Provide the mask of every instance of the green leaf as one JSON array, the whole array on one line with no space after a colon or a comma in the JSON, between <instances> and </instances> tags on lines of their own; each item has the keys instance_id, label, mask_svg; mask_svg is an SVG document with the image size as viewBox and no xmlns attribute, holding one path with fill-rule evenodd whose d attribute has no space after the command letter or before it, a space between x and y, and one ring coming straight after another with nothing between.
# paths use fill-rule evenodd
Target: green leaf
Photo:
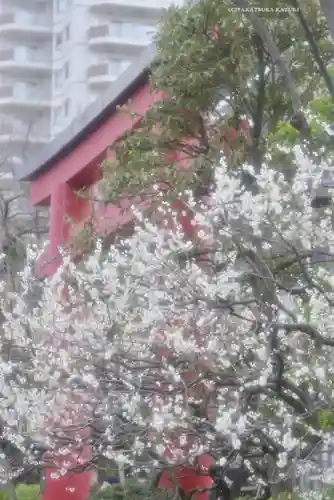
<instances>
[{"instance_id":1,"label":"green leaf","mask_svg":"<svg viewBox=\"0 0 334 500\"><path fill-rule=\"evenodd\" d=\"M327 66L327 71L330 77L333 78L334 78L334 66L329 66L328 68Z\"/></svg>"},{"instance_id":2,"label":"green leaf","mask_svg":"<svg viewBox=\"0 0 334 500\"><path fill-rule=\"evenodd\" d=\"M327 122L334 123L334 104L331 97L329 96L327 97L319 98L309 102L309 107L311 111L317 115L321 119Z\"/></svg>"},{"instance_id":3,"label":"green leaf","mask_svg":"<svg viewBox=\"0 0 334 500\"><path fill-rule=\"evenodd\" d=\"M330 430L334 428L334 413L330 410L323 410L319 412L319 416L320 426L323 430Z\"/></svg>"},{"instance_id":4,"label":"green leaf","mask_svg":"<svg viewBox=\"0 0 334 500\"><path fill-rule=\"evenodd\" d=\"M273 135L271 139L271 140L275 142L278 141L283 145L287 146L291 146L295 145L296 142L298 137L298 133L294 127L288 123L283 122L279 122L278 127L276 131Z\"/></svg>"}]
</instances>

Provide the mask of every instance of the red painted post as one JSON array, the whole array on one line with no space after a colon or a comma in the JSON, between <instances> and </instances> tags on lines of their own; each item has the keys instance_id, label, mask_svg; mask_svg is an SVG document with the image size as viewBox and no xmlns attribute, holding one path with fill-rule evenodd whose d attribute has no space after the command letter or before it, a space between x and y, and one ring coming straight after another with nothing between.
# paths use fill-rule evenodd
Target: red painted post
<instances>
[{"instance_id":1,"label":"red painted post","mask_svg":"<svg viewBox=\"0 0 334 500\"><path fill-rule=\"evenodd\" d=\"M181 487L184 492L188 494L192 493L193 500L208 500L210 495L210 490L213 484L213 480L209 474L209 468L213 465L214 461L212 457L208 454L203 454L196 457L196 464L192 466L177 466L163 472L158 483L158 487L174 490L175 486ZM192 446L196 446L196 437L187 436L185 441L173 431L167 432L163 434L172 444L166 446L164 454L168 458L175 458L176 455L186 458L191 450ZM164 332L162 332L155 340L159 346L156 350L155 354L158 359L168 358L172 351L167 347L163 347L165 338ZM182 375L184 382L190 382L194 380L198 377L198 370L202 368L199 366L195 366L193 371L184 372ZM190 393L200 395L204 390L207 396L211 390L202 384L198 384L190 389ZM163 402L164 396L155 396L155 404L157 409ZM208 421L212 418L210 408L206 408ZM154 431L150 434L150 438L154 441L156 436Z\"/></svg>"},{"instance_id":2,"label":"red painted post","mask_svg":"<svg viewBox=\"0 0 334 500\"><path fill-rule=\"evenodd\" d=\"M62 476L59 469L46 469L45 474L44 485L42 486L41 499L44 500L84 500L88 499L91 485L91 471L86 471L78 473L76 472L69 472Z\"/></svg>"},{"instance_id":3,"label":"red painted post","mask_svg":"<svg viewBox=\"0 0 334 500\"><path fill-rule=\"evenodd\" d=\"M52 456L48 456L47 460L53 463L58 467L46 469L43 480L41 496L42 500L86 500L89 495L91 483L91 471L87 471L76 473L72 472L62 473L65 461L71 467L81 466L92 458L91 445L86 445L80 452L69 449L69 453L65 457L61 454L53 453ZM49 276L55 273L61 261L61 257L59 251L59 246L66 244L70 234L70 215L75 209L77 202L75 194L67 183L53 186L51 194L50 213L50 243L46 254L38 265L42 265L42 276ZM83 433L87 434L87 429L79 432L81 438L88 438Z\"/></svg>"},{"instance_id":4,"label":"red painted post","mask_svg":"<svg viewBox=\"0 0 334 500\"><path fill-rule=\"evenodd\" d=\"M175 484L179 485L185 493L197 492L191 496L195 500L208 500L213 481L208 472L209 467L212 465L213 461L212 457L208 455L203 455L198 457L197 462L197 467L178 467L173 470L172 473L168 472L163 473L159 482L159 488L173 489Z\"/></svg>"},{"instance_id":5,"label":"red painted post","mask_svg":"<svg viewBox=\"0 0 334 500\"><path fill-rule=\"evenodd\" d=\"M197 491L192 497L195 500L208 500L213 481L208 472L214 461L210 455L206 454L197 457L196 466L192 467L188 466L183 466L175 467L170 470L163 473L159 481L158 488L174 489L176 485L180 486L184 492L189 493ZM171 203L171 208L176 214L176 222L180 224L184 232L185 236L197 243L199 247L206 251L210 246L210 242L202 240L197 234L202 230L206 234L206 230L194 222L194 213L180 200L176 200ZM172 440L174 450L170 447L166 447L165 454L167 457L173 455L173 451L181 450L185 457L190 450L195 441L188 437L185 444L181 445L178 438L176 437ZM170 162L175 162L179 168L188 169L189 162L187 158L183 158L181 153L177 152L171 152L167 155ZM167 347L163 347L164 341L164 333L157 339L157 343L161 345L156 352L156 357L168 357L170 351ZM172 216L167 218L167 226L171 231L175 230L175 222ZM183 374L185 380L190 380L196 378L196 372ZM200 261L205 261L207 258L205 253ZM166 189L165 185L161 184L160 189ZM196 387L195 392L200 390L200 387Z\"/></svg>"},{"instance_id":6,"label":"red painted post","mask_svg":"<svg viewBox=\"0 0 334 500\"><path fill-rule=\"evenodd\" d=\"M106 122L98 126L92 134L88 134L81 144L75 147L73 151L57 162L54 167L38 177L33 183L31 189L31 198L34 205L44 202L51 194L50 225L50 244L46 260L50 261L44 268L44 275L49 275L55 272L60 262L58 246L67 241L72 224L66 220L66 214L70 209L74 194L66 182L81 185L91 184L94 176L88 175L95 169L108 148L124 131L129 130L136 124L136 120L124 114L114 113ZM85 500L88 495L90 480L89 473L83 473L62 476L55 480L51 478L52 471L47 471L45 490L42 496L43 500ZM206 488L211 486L212 480L205 472L205 468L210 464L211 458L206 456L198 458L201 471L187 467L175 469L175 476L184 490L190 491L196 488ZM149 89L149 84L135 92L132 101L132 106L139 115L144 113L154 101L164 96L152 95ZM178 221L189 236L199 230L192 225L191 215L187 213L186 215L180 214ZM108 212L109 218L123 219L115 206L110 209L103 209L100 214ZM195 498L199 500L208 499L208 493L198 493ZM99 225L102 233L106 232L108 224L103 220ZM216 40L219 34L215 26L212 38ZM186 160L179 159L180 166L185 166ZM116 231L119 225L115 222L114 226ZM173 206L181 211L182 207Z\"/></svg>"},{"instance_id":7,"label":"red painted post","mask_svg":"<svg viewBox=\"0 0 334 500\"><path fill-rule=\"evenodd\" d=\"M41 277L45 277L53 275L57 270L61 262L61 257L59 251L59 246L63 244L68 240L69 232L69 221L67 217L70 207L73 202L74 195L67 183L53 185L51 192L49 216L50 225L49 234L49 245L47 250L40 258L36 265L36 274Z\"/></svg>"}]
</instances>

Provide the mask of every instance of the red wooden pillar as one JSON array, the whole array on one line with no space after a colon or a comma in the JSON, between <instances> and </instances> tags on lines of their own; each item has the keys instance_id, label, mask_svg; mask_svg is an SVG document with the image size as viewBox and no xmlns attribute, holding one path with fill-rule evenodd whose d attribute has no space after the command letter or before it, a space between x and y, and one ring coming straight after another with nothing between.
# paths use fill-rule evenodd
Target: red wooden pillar
<instances>
[{"instance_id":1,"label":"red wooden pillar","mask_svg":"<svg viewBox=\"0 0 334 500\"><path fill-rule=\"evenodd\" d=\"M51 194L49 214L49 222L50 226L49 233L49 245L47 250L40 258L36 265L36 274L41 277L52 276L57 270L61 262L61 257L59 251L59 246L63 244L68 240L69 234L69 226L68 213L70 212L73 202L74 194L66 182L61 184L57 184L52 187Z\"/></svg>"},{"instance_id":2,"label":"red wooden pillar","mask_svg":"<svg viewBox=\"0 0 334 500\"><path fill-rule=\"evenodd\" d=\"M90 445L86 445L79 451L69 449L67 456L54 452L46 458L58 467L45 470L41 494L42 500L86 500L89 495L91 483L91 471L61 473L65 462L71 467L83 467L83 464L91 459L92 454ZM52 188L50 208L50 243L46 254L39 263L43 276L49 276L55 273L61 262L61 256L59 252L59 246L65 245L68 240L70 235L71 215L76 212L77 200L75 193L67 183L56 185ZM83 435L84 431L87 435L87 429L79 433L82 440L90 436Z\"/></svg>"},{"instance_id":3,"label":"red wooden pillar","mask_svg":"<svg viewBox=\"0 0 334 500\"><path fill-rule=\"evenodd\" d=\"M212 465L213 461L212 457L208 455L203 455L198 457L196 467L177 467L171 472L164 472L159 483L159 488L173 489L177 485L181 487L184 492L189 493L196 491L191 497L195 500L208 500L213 481L212 480L208 473L208 469Z\"/></svg>"},{"instance_id":4,"label":"red wooden pillar","mask_svg":"<svg viewBox=\"0 0 334 500\"><path fill-rule=\"evenodd\" d=\"M207 454L196 456L195 464L191 466L176 466L164 472L161 476L159 482L158 487L174 490L177 485L187 494L192 493L193 500L208 500L210 495L210 490L213 484L213 480L209 474L209 468L213 465L214 461L211 455ZM164 455L171 458L180 451L180 455L186 458L190 451L193 445L196 446L196 437L188 436L185 443L173 430L170 434L167 432L168 438L173 445L166 446ZM194 371L183 373L182 377L185 382L190 382L197 378L198 374L195 367ZM169 356L170 352L169 348L165 347L159 347L155 353L158 358ZM207 394L208 389L200 384L190 389L199 396L204 389ZM210 408L207 408L207 419L211 420L211 413ZM161 401L158 395L155 402L158 408ZM163 335L156 342L163 343ZM154 431L151 438L154 439Z\"/></svg>"},{"instance_id":5,"label":"red wooden pillar","mask_svg":"<svg viewBox=\"0 0 334 500\"><path fill-rule=\"evenodd\" d=\"M45 470L44 479L42 487L42 500L84 500L88 499L91 485L92 475L91 470L85 470L85 464L89 463L92 457L92 450L90 444L80 444L80 440L88 442L90 433L88 428L80 428L79 426L85 424L85 415L79 406L83 399L80 397L75 401L71 401L71 408L67 408L63 415L59 415L55 420L60 427L64 418L69 419L73 424L78 426L78 430L66 435L74 441L66 447L67 454L60 453L61 445L57 454L57 450L51 452L45 457L47 462L54 464L55 468L49 468ZM81 468L82 472L66 472L67 469ZM79 444L75 443L76 438L79 439Z\"/></svg>"},{"instance_id":6,"label":"red wooden pillar","mask_svg":"<svg viewBox=\"0 0 334 500\"><path fill-rule=\"evenodd\" d=\"M67 219L73 199L74 195L67 183L62 183L64 184L57 185L52 188L50 210L50 232L49 234L50 242L48 254L48 258L53 261L50 264L49 273L52 274L56 271L60 263L59 246L64 244L68 239L69 235L69 220Z\"/></svg>"},{"instance_id":7,"label":"red wooden pillar","mask_svg":"<svg viewBox=\"0 0 334 500\"><path fill-rule=\"evenodd\" d=\"M159 483L160 488L174 489L177 484L187 493L198 491L191 497L195 500L208 500L213 481L208 472L213 463L213 459L210 455L206 454L197 457L196 466L191 467L182 466L176 467L171 470L164 472L161 477ZM201 249L207 250L210 245L198 237L198 232L204 229L194 222L194 214L185 205L181 200L176 200L171 203L171 208L176 214L176 220L182 228L186 236L196 242ZM169 162L175 162L179 168L188 169L188 162L187 158L183 158L180 152L171 153L167 154ZM157 350L157 356L168 357L169 349L163 347ZM172 215L169 219L167 216L168 227L171 231L175 230L175 225ZM192 439L188 438L186 445L182 447L185 453L187 449L190 450L193 443ZM185 380L196 378L196 372L183 374ZM176 436L174 444L175 450L181 447ZM167 447L164 454L168 456L172 454L173 450ZM163 343L163 333L162 338L156 340ZM204 255L201 260L205 262L206 256ZM166 188L161 184L162 189ZM193 141L189 139L190 144Z\"/></svg>"}]
</instances>

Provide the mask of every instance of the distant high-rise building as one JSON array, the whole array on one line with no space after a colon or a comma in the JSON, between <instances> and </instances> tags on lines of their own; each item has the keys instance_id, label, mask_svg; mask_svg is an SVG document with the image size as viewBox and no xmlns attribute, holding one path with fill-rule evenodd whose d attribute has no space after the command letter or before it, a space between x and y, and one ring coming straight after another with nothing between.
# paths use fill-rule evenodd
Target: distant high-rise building
<instances>
[{"instance_id":1,"label":"distant high-rise building","mask_svg":"<svg viewBox=\"0 0 334 500\"><path fill-rule=\"evenodd\" d=\"M0 191L10 179L12 166L35 152L68 126L74 117L80 113L120 75L149 43L162 8L166 6L166 0L0 0Z\"/></svg>"}]
</instances>

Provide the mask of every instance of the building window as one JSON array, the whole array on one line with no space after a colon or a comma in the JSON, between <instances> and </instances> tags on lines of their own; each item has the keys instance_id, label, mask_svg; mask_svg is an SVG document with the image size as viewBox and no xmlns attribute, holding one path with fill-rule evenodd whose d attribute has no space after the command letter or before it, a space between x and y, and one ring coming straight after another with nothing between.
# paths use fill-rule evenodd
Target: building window
<instances>
[{"instance_id":1,"label":"building window","mask_svg":"<svg viewBox=\"0 0 334 500\"><path fill-rule=\"evenodd\" d=\"M65 101L64 106L64 116L67 117L70 115L70 99L67 98Z\"/></svg>"},{"instance_id":2,"label":"building window","mask_svg":"<svg viewBox=\"0 0 334 500\"><path fill-rule=\"evenodd\" d=\"M54 124L55 126L60 125L60 124L62 120L63 114L63 110L62 106L57 106L54 111Z\"/></svg>"},{"instance_id":3,"label":"building window","mask_svg":"<svg viewBox=\"0 0 334 500\"><path fill-rule=\"evenodd\" d=\"M131 30L132 32L132 36L135 36L139 38L146 39L151 38L154 30L152 26L148 25L143 25L139 24L137 25L133 25Z\"/></svg>"},{"instance_id":4,"label":"building window","mask_svg":"<svg viewBox=\"0 0 334 500\"><path fill-rule=\"evenodd\" d=\"M55 72L55 87L56 89L60 89L62 87L63 79L63 73L61 69Z\"/></svg>"},{"instance_id":5,"label":"building window","mask_svg":"<svg viewBox=\"0 0 334 500\"><path fill-rule=\"evenodd\" d=\"M111 25L111 34L112 36L121 37L123 33L123 27L124 23L120 22L112 22Z\"/></svg>"},{"instance_id":6,"label":"building window","mask_svg":"<svg viewBox=\"0 0 334 500\"><path fill-rule=\"evenodd\" d=\"M56 49L59 49L61 46L63 42L62 37L62 33L58 33L56 36L55 43Z\"/></svg>"},{"instance_id":7,"label":"building window","mask_svg":"<svg viewBox=\"0 0 334 500\"><path fill-rule=\"evenodd\" d=\"M64 11L66 7L66 0L57 0L56 5L57 14L58 13L60 13Z\"/></svg>"},{"instance_id":8,"label":"building window","mask_svg":"<svg viewBox=\"0 0 334 500\"><path fill-rule=\"evenodd\" d=\"M122 72L122 61L118 60L111 60L109 64L111 74L116 77Z\"/></svg>"},{"instance_id":9,"label":"building window","mask_svg":"<svg viewBox=\"0 0 334 500\"><path fill-rule=\"evenodd\" d=\"M70 99L66 98L62 105L57 106L54 110L54 125L57 126L63 125L64 120L68 118L70 114Z\"/></svg>"},{"instance_id":10,"label":"building window","mask_svg":"<svg viewBox=\"0 0 334 500\"><path fill-rule=\"evenodd\" d=\"M104 63L100 63L96 62L97 73L102 75L107 75L107 74L115 78L116 78L122 74L131 64L131 62L126 60L116 59L110 59L108 62Z\"/></svg>"},{"instance_id":11,"label":"building window","mask_svg":"<svg viewBox=\"0 0 334 500\"><path fill-rule=\"evenodd\" d=\"M28 46L17 46L15 50L17 56L19 60L30 61L34 62L42 60L41 55L42 54L40 51L39 46L36 46L30 45Z\"/></svg>"},{"instance_id":12,"label":"building window","mask_svg":"<svg viewBox=\"0 0 334 500\"><path fill-rule=\"evenodd\" d=\"M137 37L142 39L146 39L151 38L154 31L153 26L140 24L131 23L127 22L116 21L111 23L111 35L118 37L126 37L133 38Z\"/></svg>"},{"instance_id":13,"label":"building window","mask_svg":"<svg viewBox=\"0 0 334 500\"><path fill-rule=\"evenodd\" d=\"M36 88L39 84L34 84L27 82L19 81L14 83L13 90L14 96L19 99L28 99L37 95Z\"/></svg>"},{"instance_id":14,"label":"building window","mask_svg":"<svg viewBox=\"0 0 334 500\"><path fill-rule=\"evenodd\" d=\"M65 40L68 41L70 40L71 31L70 28L70 24L68 24L65 29Z\"/></svg>"},{"instance_id":15,"label":"building window","mask_svg":"<svg viewBox=\"0 0 334 500\"><path fill-rule=\"evenodd\" d=\"M65 81L69 78L70 74L70 69L68 61L63 67L55 72L55 88L57 89L61 89Z\"/></svg>"},{"instance_id":16,"label":"building window","mask_svg":"<svg viewBox=\"0 0 334 500\"><path fill-rule=\"evenodd\" d=\"M56 0L56 11L57 13L61 13L71 8L72 6L72 0Z\"/></svg>"},{"instance_id":17,"label":"building window","mask_svg":"<svg viewBox=\"0 0 334 500\"><path fill-rule=\"evenodd\" d=\"M64 79L67 80L70 76L70 67L68 61L66 64L65 62L64 71Z\"/></svg>"}]
</instances>

